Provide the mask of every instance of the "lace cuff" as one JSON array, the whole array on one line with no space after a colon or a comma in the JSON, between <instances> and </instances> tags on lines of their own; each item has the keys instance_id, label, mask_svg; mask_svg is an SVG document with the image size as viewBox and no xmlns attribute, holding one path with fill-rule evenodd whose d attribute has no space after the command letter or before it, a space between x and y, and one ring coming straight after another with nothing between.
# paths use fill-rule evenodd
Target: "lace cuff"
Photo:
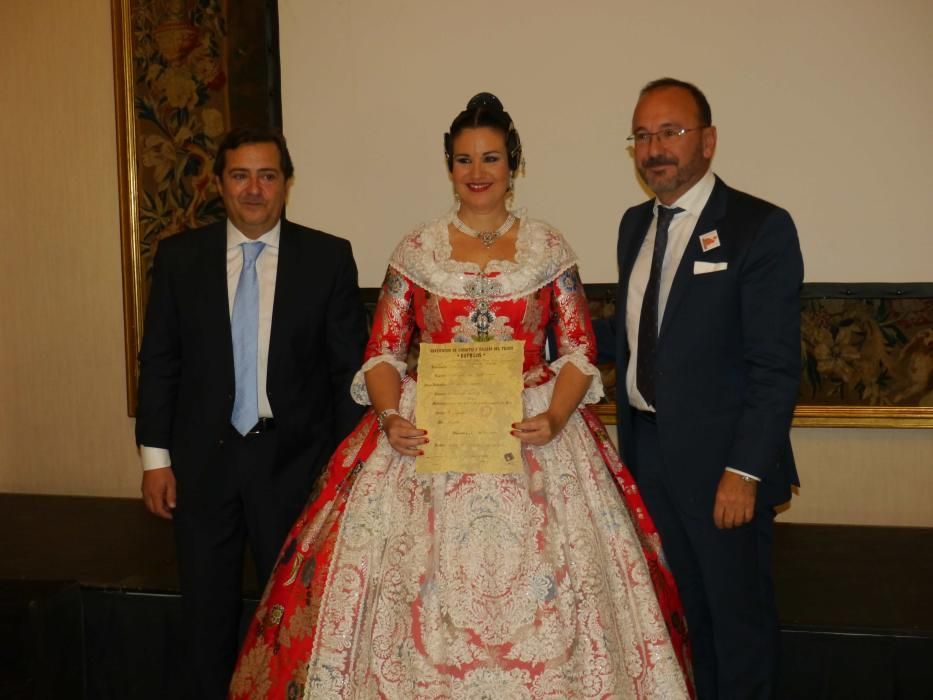
<instances>
[{"instance_id":1,"label":"lace cuff","mask_svg":"<svg viewBox=\"0 0 933 700\"><path fill-rule=\"evenodd\" d=\"M584 352L580 351L576 351L560 357L552 363L550 365L551 370L557 375L565 364L571 363L582 373L593 377L587 392L581 400L581 404L597 403L604 395L604 389L599 370L587 358Z\"/></svg>"},{"instance_id":2,"label":"lace cuff","mask_svg":"<svg viewBox=\"0 0 933 700\"><path fill-rule=\"evenodd\" d=\"M388 363L398 370L401 378L405 378L407 371L407 365L392 355L382 354L371 358L365 362L355 375L351 384L350 391L351 396L356 403L366 406L371 405L371 401L368 392L365 381L365 373L370 369L380 363Z\"/></svg>"}]
</instances>

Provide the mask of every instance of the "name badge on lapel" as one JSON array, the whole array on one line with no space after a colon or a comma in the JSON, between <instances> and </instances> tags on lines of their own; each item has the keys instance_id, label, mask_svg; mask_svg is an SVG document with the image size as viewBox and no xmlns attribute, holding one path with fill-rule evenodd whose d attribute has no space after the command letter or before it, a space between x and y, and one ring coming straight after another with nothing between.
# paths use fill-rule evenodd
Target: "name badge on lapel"
<instances>
[{"instance_id":1,"label":"name badge on lapel","mask_svg":"<svg viewBox=\"0 0 933 700\"><path fill-rule=\"evenodd\" d=\"M707 252L720 246L720 242L717 231L714 230L703 234L699 238L702 252Z\"/></svg>"}]
</instances>

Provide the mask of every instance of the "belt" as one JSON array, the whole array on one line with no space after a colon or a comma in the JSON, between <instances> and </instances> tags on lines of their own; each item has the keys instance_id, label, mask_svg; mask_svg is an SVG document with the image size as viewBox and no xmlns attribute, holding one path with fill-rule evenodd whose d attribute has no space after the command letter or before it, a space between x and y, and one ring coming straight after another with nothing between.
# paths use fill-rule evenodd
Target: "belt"
<instances>
[{"instance_id":1,"label":"belt","mask_svg":"<svg viewBox=\"0 0 933 700\"><path fill-rule=\"evenodd\" d=\"M635 409L633 413L635 417L643 420L648 423L655 424L657 423L657 416L656 412L650 411L646 411Z\"/></svg>"},{"instance_id":2,"label":"belt","mask_svg":"<svg viewBox=\"0 0 933 700\"><path fill-rule=\"evenodd\" d=\"M275 422L274 418L268 417L260 417L256 424L244 435L247 436L260 434L271 430L275 428Z\"/></svg>"}]
</instances>

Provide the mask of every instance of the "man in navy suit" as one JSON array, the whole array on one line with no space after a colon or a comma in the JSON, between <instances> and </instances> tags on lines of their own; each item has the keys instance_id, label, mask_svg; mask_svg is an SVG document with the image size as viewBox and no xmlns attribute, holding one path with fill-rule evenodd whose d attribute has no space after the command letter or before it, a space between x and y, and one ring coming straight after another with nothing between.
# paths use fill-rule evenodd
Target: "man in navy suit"
<instances>
[{"instance_id":1,"label":"man in navy suit","mask_svg":"<svg viewBox=\"0 0 933 700\"><path fill-rule=\"evenodd\" d=\"M224 699L235 659L240 615L244 544L248 539L261 585L268 578L286 536L338 441L350 431L362 411L350 398L349 385L361 362L366 330L351 247L348 241L289 222L281 216L294 171L284 138L277 131L236 128L220 145L214 168L228 220L162 240L154 262L140 366L136 435L144 464L142 495L149 511L174 523L191 678L185 681L189 697Z\"/></svg>"},{"instance_id":2,"label":"man in navy suit","mask_svg":"<svg viewBox=\"0 0 933 700\"><path fill-rule=\"evenodd\" d=\"M693 648L695 681L699 698L749 699L773 697L779 641L771 571L771 552L774 506L789 500L791 485L798 482L788 435L800 377L799 294L804 269L795 227L787 211L729 187L709 170L718 136L705 95L692 84L665 77L643 87L634 113L630 141L639 174L656 198L628 210L621 220L618 243L619 282L616 320L617 398L620 447L661 535L664 549L682 596Z\"/></svg>"}]
</instances>

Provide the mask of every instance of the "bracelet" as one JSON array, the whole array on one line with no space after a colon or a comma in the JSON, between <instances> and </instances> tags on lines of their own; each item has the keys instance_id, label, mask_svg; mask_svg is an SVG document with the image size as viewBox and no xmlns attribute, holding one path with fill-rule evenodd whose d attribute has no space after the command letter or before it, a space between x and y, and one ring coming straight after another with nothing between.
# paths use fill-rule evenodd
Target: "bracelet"
<instances>
[{"instance_id":1,"label":"bracelet","mask_svg":"<svg viewBox=\"0 0 933 700\"><path fill-rule=\"evenodd\" d=\"M377 422L380 430L385 432L384 423L387 418L394 415L399 416L400 414L398 410L394 408L387 408L377 414Z\"/></svg>"}]
</instances>

